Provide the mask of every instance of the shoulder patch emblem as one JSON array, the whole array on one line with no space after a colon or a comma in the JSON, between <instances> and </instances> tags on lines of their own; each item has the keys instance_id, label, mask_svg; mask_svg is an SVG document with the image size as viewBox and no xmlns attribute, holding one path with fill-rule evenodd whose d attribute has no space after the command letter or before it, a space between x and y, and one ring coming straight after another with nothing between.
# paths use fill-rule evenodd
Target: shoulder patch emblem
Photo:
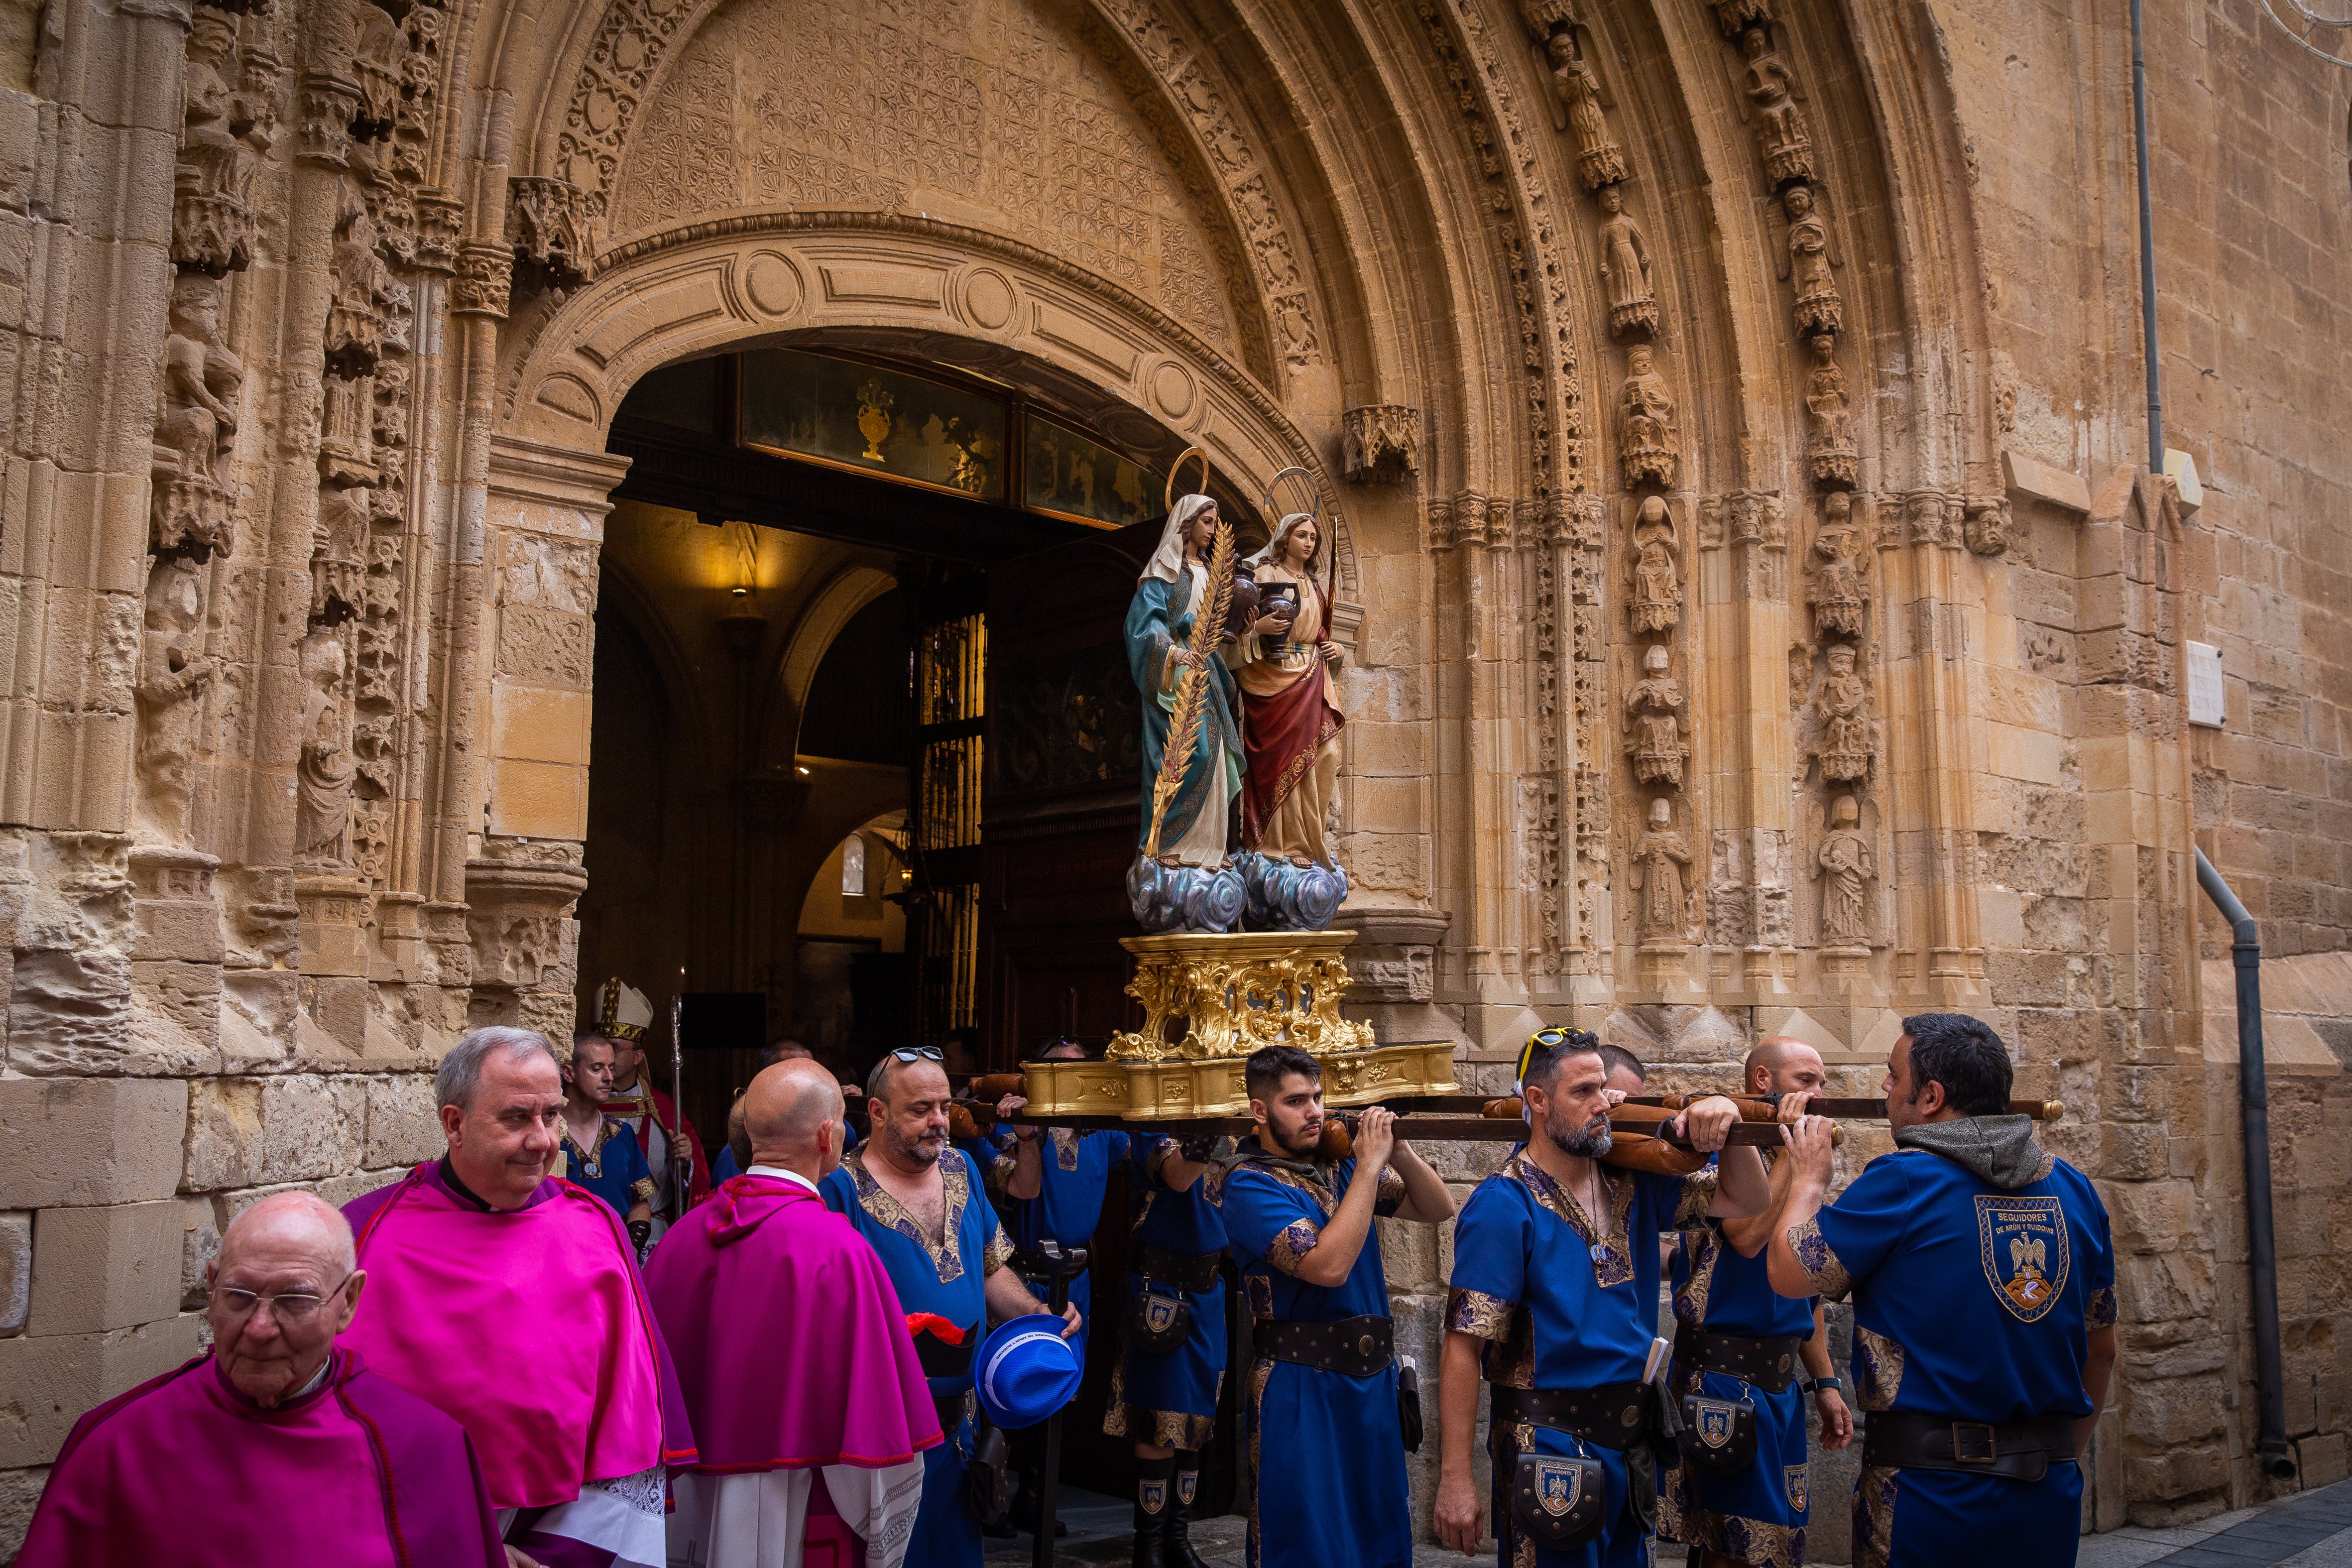
<instances>
[{"instance_id":1,"label":"shoulder patch emblem","mask_svg":"<svg viewBox=\"0 0 2352 1568\"><path fill-rule=\"evenodd\" d=\"M2061 1200L2054 1196L2014 1196L1980 1194L1974 1198L1981 1263L1988 1284L2007 1310L2021 1321L2036 1322L2048 1314L2064 1291L2070 1267L2067 1225Z\"/></svg>"}]
</instances>

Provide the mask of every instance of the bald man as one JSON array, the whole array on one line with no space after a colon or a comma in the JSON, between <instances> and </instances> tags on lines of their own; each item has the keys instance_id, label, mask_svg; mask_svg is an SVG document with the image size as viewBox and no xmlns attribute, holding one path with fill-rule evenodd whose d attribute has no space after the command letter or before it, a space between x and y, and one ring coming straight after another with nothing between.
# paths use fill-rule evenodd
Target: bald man
<instances>
[{"instance_id":1,"label":"bald man","mask_svg":"<svg viewBox=\"0 0 2352 1568\"><path fill-rule=\"evenodd\" d=\"M356 1352L336 1346L367 1281L355 1267L352 1232L337 1210L309 1193L284 1193L258 1201L230 1223L208 1275L211 1352L89 1413L77 1425L56 1462L17 1562L28 1568L125 1568L160 1563L223 1568L259 1563L504 1564L482 1472L462 1426L365 1368Z\"/></svg>"},{"instance_id":2,"label":"bald man","mask_svg":"<svg viewBox=\"0 0 2352 1568\"><path fill-rule=\"evenodd\" d=\"M757 1074L741 1100L750 1165L671 1228L647 1269L647 1291L678 1371L700 1458L674 1479L677 1508L670 1521L670 1558L720 1568L790 1568L863 1560L871 1568L897 1568L904 1560L921 1499L925 1451L942 1443L940 1422L897 1292L875 1251L848 1222L824 1205L816 1184L839 1163L843 1094L828 1069L807 1058L786 1058Z\"/></svg>"},{"instance_id":3,"label":"bald man","mask_svg":"<svg viewBox=\"0 0 2352 1568\"><path fill-rule=\"evenodd\" d=\"M1767 1247L1794 1166L1781 1159L1771 1169L1771 1207L1754 1218L1725 1220L1682 1233L1673 1268L1675 1338L1674 1394L1751 1407L1756 1441L1753 1461L1732 1470L1710 1470L1696 1457L1667 1474L1661 1496L1660 1533L1696 1548L1701 1560L1694 1568L1730 1568L1737 1564L1794 1568L1802 1563L1809 1511L1806 1395L1819 1411L1823 1447L1843 1449L1851 1440L1853 1426L1829 1355L1822 1301L1775 1295L1768 1275ZM1780 1120L1792 1123L1826 1080L1821 1057L1810 1045L1788 1036L1759 1039L1744 1062L1742 1092L1780 1095Z\"/></svg>"}]
</instances>

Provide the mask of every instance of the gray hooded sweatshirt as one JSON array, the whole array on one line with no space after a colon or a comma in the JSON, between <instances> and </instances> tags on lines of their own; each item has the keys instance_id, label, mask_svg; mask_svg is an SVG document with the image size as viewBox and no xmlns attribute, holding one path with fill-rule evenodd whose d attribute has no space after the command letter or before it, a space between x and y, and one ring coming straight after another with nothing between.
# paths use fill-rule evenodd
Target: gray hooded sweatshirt
<instances>
[{"instance_id":1,"label":"gray hooded sweatshirt","mask_svg":"<svg viewBox=\"0 0 2352 1568\"><path fill-rule=\"evenodd\" d=\"M1899 1148L1921 1150L1947 1158L1998 1189L2012 1190L2045 1178L2053 1167L2053 1157L2032 1141L2033 1120L2026 1116L2003 1114L1915 1124L1895 1131L1895 1141Z\"/></svg>"}]
</instances>

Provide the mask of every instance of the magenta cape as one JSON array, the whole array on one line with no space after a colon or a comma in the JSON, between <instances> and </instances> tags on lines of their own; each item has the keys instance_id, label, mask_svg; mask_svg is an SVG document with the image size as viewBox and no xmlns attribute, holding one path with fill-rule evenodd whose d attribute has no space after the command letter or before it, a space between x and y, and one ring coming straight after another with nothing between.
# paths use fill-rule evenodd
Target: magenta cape
<instances>
[{"instance_id":1,"label":"magenta cape","mask_svg":"<svg viewBox=\"0 0 2352 1568\"><path fill-rule=\"evenodd\" d=\"M266 1412L230 1386L209 1353L91 1410L79 1421L55 1464L17 1562L24 1568L143 1568L167 1563L187 1568L246 1568L257 1563L333 1563L338 1568L490 1568L506 1563L478 1463L464 1429L442 1413L369 1371L353 1352L337 1348L325 1383L310 1394Z\"/></svg>"},{"instance_id":2,"label":"magenta cape","mask_svg":"<svg viewBox=\"0 0 2352 1568\"><path fill-rule=\"evenodd\" d=\"M937 1413L894 1287L872 1247L814 1192L772 1176L733 1176L665 1234L649 1264L646 1284L667 1342L673 1351L700 1454L692 1468L705 1472L746 1472L845 1464L876 1469L899 1464L942 1442Z\"/></svg>"},{"instance_id":3,"label":"magenta cape","mask_svg":"<svg viewBox=\"0 0 2352 1568\"><path fill-rule=\"evenodd\" d=\"M474 1439L493 1503L499 1508L546 1506L576 1500L583 1481L633 1475L656 1466L691 1464L695 1449L672 1371L618 1215L591 1193L551 1177L520 1211L491 1211L449 1186L437 1162L345 1206L369 1281L344 1342L361 1351L379 1373L458 1419Z\"/></svg>"}]
</instances>

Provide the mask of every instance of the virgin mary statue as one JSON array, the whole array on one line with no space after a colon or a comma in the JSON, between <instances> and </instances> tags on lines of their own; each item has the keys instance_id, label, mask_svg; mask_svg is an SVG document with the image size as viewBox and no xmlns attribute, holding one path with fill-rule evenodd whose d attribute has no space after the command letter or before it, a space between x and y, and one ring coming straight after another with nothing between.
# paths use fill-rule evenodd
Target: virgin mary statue
<instances>
[{"instance_id":1,"label":"virgin mary statue","mask_svg":"<svg viewBox=\"0 0 2352 1568\"><path fill-rule=\"evenodd\" d=\"M1189 646L1196 610L1210 595L1208 555L1218 520L1215 501L1203 494L1181 496L1169 514L1160 545L1139 579L1124 626L1130 669L1142 695L1143 775L1139 847L1150 842L1154 810L1154 783L1160 775L1181 673L1195 658ZM1242 747L1234 705L1234 678L1218 653L1209 651L1201 722L1160 828L1158 859L1165 867L1192 866L1218 871L1228 865L1228 812L1242 778Z\"/></svg>"},{"instance_id":2,"label":"virgin mary statue","mask_svg":"<svg viewBox=\"0 0 2352 1568\"><path fill-rule=\"evenodd\" d=\"M1298 868L1334 865L1326 840L1326 821L1340 759L1339 732L1344 722L1333 672L1341 650L1328 637L1328 608L1316 585L1312 565L1320 543L1318 521L1307 512L1285 515L1267 546L1251 558L1262 615L1238 639L1236 679L1241 692L1245 775L1242 818L1243 847Z\"/></svg>"}]
</instances>

